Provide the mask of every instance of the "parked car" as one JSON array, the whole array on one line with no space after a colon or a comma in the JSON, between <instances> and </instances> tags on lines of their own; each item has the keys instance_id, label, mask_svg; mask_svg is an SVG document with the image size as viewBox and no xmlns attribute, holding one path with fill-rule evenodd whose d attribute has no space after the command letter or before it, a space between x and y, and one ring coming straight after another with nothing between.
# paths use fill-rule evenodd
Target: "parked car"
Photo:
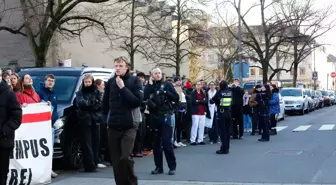
<instances>
[{"instance_id":1,"label":"parked car","mask_svg":"<svg viewBox=\"0 0 336 185\"><path fill-rule=\"evenodd\" d=\"M315 107L314 103L315 103L312 97L311 98L312 94L311 91L313 90L307 89L306 88L305 93L306 94L308 101L308 107L309 105L308 111L310 112L316 109L313 108Z\"/></svg>"},{"instance_id":2,"label":"parked car","mask_svg":"<svg viewBox=\"0 0 336 185\"><path fill-rule=\"evenodd\" d=\"M63 167L74 169L79 169L82 165L82 153L78 129L78 121L73 103L75 96L75 92L79 90L84 74L91 74L96 79L108 80L115 69L83 67L81 68L60 67L58 68L33 68L25 69L19 72L19 75L30 74L33 80L34 87L38 92L40 88L40 84L44 82L44 77L49 74L54 74L56 78L56 81L54 89L58 98L58 110L59 118L54 125L55 129L54 154L53 156L54 160L61 161Z\"/></svg>"},{"instance_id":3,"label":"parked car","mask_svg":"<svg viewBox=\"0 0 336 185\"><path fill-rule=\"evenodd\" d=\"M333 105L335 105L336 102L335 97L335 92L331 90L328 91L328 92L330 100L330 104Z\"/></svg>"},{"instance_id":4,"label":"parked car","mask_svg":"<svg viewBox=\"0 0 336 185\"><path fill-rule=\"evenodd\" d=\"M311 96L314 102L314 110L321 108L320 107L320 102L318 94L315 90L312 90L311 95L313 96Z\"/></svg>"},{"instance_id":5,"label":"parked car","mask_svg":"<svg viewBox=\"0 0 336 185\"><path fill-rule=\"evenodd\" d=\"M315 91L316 97L318 98L319 104L319 108L323 108L325 104L324 105L324 101L322 93L320 90L316 90L318 91Z\"/></svg>"},{"instance_id":6,"label":"parked car","mask_svg":"<svg viewBox=\"0 0 336 185\"><path fill-rule=\"evenodd\" d=\"M302 115L304 115L305 111L307 113L309 113L309 101L307 96L302 88L282 88L280 92L280 93L283 98L285 102L285 113L291 113L296 112Z\"/></svg>"},{"instance_id":7,"label":"parked car","mask_svg":"<svg viewBox=\"0 0 336 185\"><path fill-rule=\"evenodd\" d=\"M331 99L330 99L328 91L324 90L321 90L322 95L325 107L326 106L330 106L331 104Z\"/></svg>"}]
</instances>

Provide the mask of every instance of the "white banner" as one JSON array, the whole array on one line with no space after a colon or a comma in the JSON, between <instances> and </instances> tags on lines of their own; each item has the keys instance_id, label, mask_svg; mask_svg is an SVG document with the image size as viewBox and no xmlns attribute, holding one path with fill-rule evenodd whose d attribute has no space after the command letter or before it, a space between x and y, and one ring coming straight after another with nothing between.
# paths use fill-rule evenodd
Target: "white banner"
<instances>
[{"instance_id":1,"label":"white banner","mask_svg":"<svg viewBox=\"0 0 336 185\"><path fill-rule=\"evenodd\" d=\"M36 185L47 184L51 182L52 160L53 153L51 121L51 107L44 103L40 103L36 104L30 104L23 109L22 125L15 131L15 145L10 162L10 166L7 183L9 185Z\"/></svg>"}]
</instances>

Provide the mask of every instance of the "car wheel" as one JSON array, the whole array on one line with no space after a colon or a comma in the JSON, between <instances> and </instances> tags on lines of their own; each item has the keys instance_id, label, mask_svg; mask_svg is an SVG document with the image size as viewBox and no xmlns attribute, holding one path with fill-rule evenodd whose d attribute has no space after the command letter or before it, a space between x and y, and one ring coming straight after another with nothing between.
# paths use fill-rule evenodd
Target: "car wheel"
<instances>
[{"instance_id":1,"label":"car wheel","mask_svg":"<svg viewBox=\"0 0 336 185\"><path fill-rule=\"evenodd\" d=\"M79 169L82 167L83 161L83 157L81 144L80 139L76 137L77 138L73 138L73 139L68 146L67 149L65 161L66 163L65 162L66 167L70 168L71 169Z\"/></svg>"}]
</instances>

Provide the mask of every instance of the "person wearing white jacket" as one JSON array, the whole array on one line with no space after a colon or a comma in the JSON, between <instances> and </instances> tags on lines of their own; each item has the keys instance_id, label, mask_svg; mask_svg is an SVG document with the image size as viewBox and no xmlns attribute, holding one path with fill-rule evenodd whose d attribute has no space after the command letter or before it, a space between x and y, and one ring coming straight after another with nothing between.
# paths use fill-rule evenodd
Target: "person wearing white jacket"
<instances>
[{"instance_id":1,"label":"person wearing white jacket","mask_svg":"<svg viewBox=\"0 0 336 185\"><path fill-rule=\"evenodd\" d=\"M217 118L216 114L217 108L215 104L210 104L210 102L208 102L209 110L211 118L206 118L206 127L210 128L209 129L209 136L210 144L217 143L218 143L218 133ZM207 93L208 99L209 101L215 96L216 92L217 92L215 83L214 82L210 82L209 85L210 88Z\"/></svg>"}]
</instances>

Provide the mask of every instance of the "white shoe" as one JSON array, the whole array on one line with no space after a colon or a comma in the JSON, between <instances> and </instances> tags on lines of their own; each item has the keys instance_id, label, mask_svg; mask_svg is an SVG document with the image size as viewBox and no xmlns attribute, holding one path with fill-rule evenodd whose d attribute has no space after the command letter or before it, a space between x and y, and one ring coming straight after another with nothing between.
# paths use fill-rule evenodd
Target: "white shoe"
<instances>
[{"instance_id":1,"label":"white shoe","mask_svg":"<svg viewBox=\"0 0 336 185\"><path fill-rule=\"evenodd\" d=\"M187 145L181 142L177 143L182 147L186 147Z\"/></svg>"},{"instance_id":2,"label":"white shoe","mask_svg":"<svg viewBox=\"0 0 336 185\"><path fill-rule=\"evenodd\" d=\"M59 175L57 174L56 174L53 170L51 173L51 177L54 178L55 178Z\"/></svg>"},{"instance_id":3,"label":"white shoe","mask_svg":"<svg viewBox=\"0 0 336 185\"><path fill-rule=\"evenodd\" d=\"M175 147L181 147L181 145L175 141L174 144Z\"/></svg>"},{"instance_id":4,"label":"white shoe","mask_svg":"<svg viewBox=\"0 0 336 185\"><path fill-rule=\"evenodd\" d=\"M98 164L97 167L100 168L106 168L106 165L102 164Z\"/></svg>"}]
</instances>

